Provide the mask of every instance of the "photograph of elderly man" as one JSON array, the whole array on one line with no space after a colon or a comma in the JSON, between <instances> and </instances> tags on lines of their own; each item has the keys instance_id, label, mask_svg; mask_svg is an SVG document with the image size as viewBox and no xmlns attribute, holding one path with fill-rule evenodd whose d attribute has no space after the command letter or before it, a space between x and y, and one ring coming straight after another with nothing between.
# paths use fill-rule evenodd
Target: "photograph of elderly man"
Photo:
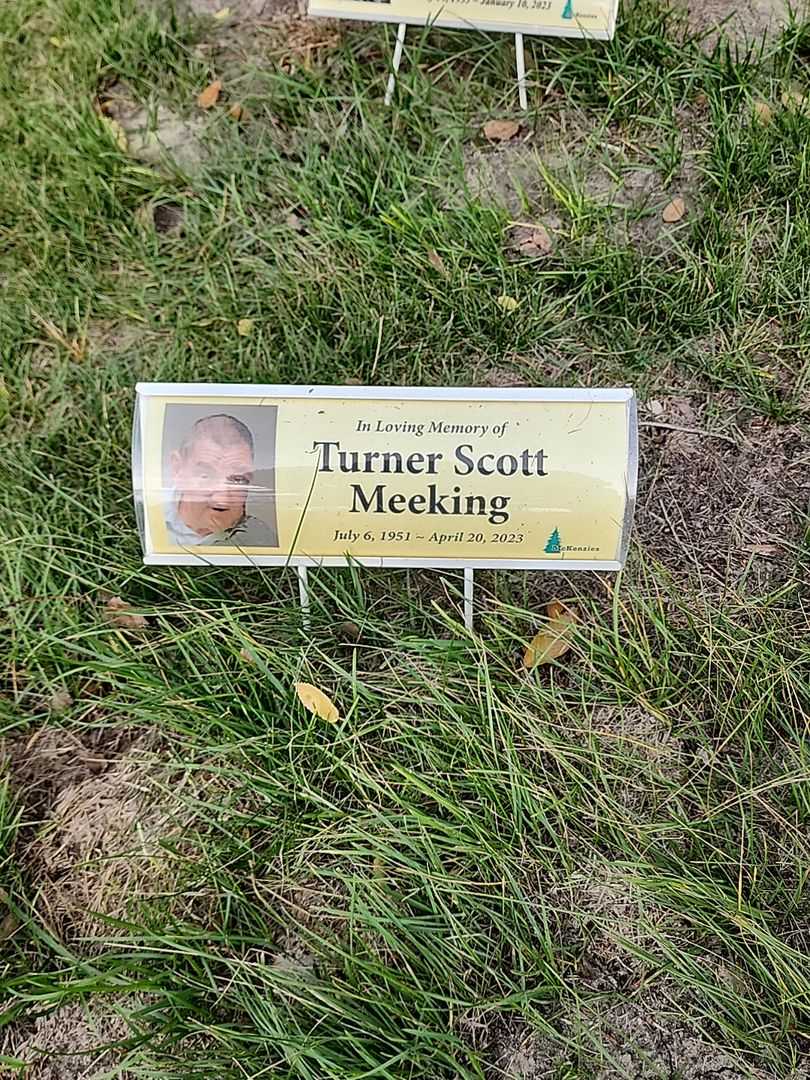
<instances>
[{"instance_id":1,"label":"photograph of elderly man","mask_svg":"<svg viewBox=\"0 0 810 1080\"><path fill-rule=\"evenodd\" d=\"M273 547L278 544L275 527L248 512L248 497L254 494L253 481L255 469L254 437L245 423L230 414L215 414L196 420L180 448L171 452L169 466L172 488L166 513L166 525L170 540L181 547L203 545L249 547Z\"/></svg>"}]
</instances>

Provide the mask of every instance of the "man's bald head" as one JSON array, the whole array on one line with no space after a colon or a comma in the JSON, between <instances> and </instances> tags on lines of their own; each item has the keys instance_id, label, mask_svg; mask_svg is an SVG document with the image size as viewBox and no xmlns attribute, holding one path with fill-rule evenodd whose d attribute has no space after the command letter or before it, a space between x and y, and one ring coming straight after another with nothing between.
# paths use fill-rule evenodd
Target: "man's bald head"
<instances>
[{"instance_id":1,"label":"man's bald head","mask_svg":"<svg viewBox=\"0 0 810 1080\"><path fill-rule=\"evenodd\" d=\"M250 429L241 421L232 416L225 414L214 414L196 421L191 430L181 449L183 453L187 453L197 440L203 438L208 439L220 447L226 447L239 443L243 444L249 451L252 458L254 451L254 440Z\"/></svg>"}]
</instances>

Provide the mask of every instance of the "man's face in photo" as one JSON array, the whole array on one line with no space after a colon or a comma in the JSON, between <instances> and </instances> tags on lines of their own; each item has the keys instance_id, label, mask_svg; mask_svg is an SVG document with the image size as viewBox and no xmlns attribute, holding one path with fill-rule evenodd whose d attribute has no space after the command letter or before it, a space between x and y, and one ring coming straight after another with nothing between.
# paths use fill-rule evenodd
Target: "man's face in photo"
<instances>
[{"instance_id":1,"label":"man's face in photo","mask_svg":"<svg viewBox=\"0 0 810 1080\"><path fill-rule=\"evenodd\" d=\"M172 454L171 463L173 484L178 497L177 511L182 521L199 535L203 536L226 531L239 523L244 516L248 492L253 476L254 461L250 446L237 436L225 442L199 431L187 447Z\"/></svg>"}]
</instances>

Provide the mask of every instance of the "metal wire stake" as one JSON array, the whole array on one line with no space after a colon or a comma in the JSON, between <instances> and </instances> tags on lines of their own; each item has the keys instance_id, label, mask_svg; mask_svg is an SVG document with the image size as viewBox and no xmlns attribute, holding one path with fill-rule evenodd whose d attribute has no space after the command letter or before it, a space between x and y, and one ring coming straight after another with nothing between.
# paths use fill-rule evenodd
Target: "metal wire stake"
<instances>
[{"instance_id":1,"label":"metal wire stake","mask_svg":"<svg viewBox=\"0 0 810 1080\"><path fill-rule=\"evenodd\" d=\"M299 595L303 626L306 630L310 630L310 606L308 584L307 567L300 564L297 568L299 587Z\"/></svg>"},{"instance_id":2,"label":"metal wire stake","mask_svg":"<svg viewBox=\"0 0 810 1080\"><path fill-rule=\"evenodd\" d=\"M527 86L526 79L523 33L515 33L515 47L517 74L519 101L520 108L524 111L528 110Z\"/></svg>"},{"instance_id":3,"label":"metal wire stake","mask_svg":"<svg viewBox=\"0 0 810 1080\"><path fill-rule=\"evenodd\" d=\"M387 107L392 101L396 83L396 78L401 62L406 30L406 24L401 22L398 26L397 34L392 63L392 70L389 77L385 94L384 103Z\"/></svg>"},{"instance_id":4,"label":"metal wire stake","mask_svg":"<svg viewBox=\"0 0 810 1080\"><path fill-rule=\"evenodd\" d=\"M474 570L470 567L464 567L464 621L466 630L473 631L473 601L474 579Z\"/></svg>"}]
</instances>

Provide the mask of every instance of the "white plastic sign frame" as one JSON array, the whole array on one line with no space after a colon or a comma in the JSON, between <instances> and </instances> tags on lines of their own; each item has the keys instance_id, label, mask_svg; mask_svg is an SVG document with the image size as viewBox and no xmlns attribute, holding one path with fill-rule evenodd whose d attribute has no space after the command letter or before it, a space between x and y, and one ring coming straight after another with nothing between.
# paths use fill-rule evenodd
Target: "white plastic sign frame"
<instances>
[{"instance_id":1,"label":"white plastic sign frame","mask_svg":"<svg viewBox=\"0 0 810 1080\"><path fill-rule=\"evenodd\" d=\"M417 388L387 387L142 383L137 386L132 449L133 490L146 563L152 565L345 566L351 563L372 567L497 568L544 570L620 570L626 557L635 504L638 466L637 413L635 395L631 389ZM615 557L594 559L562 556L547 558L476 557L453 555L447 557L368 554L317 555L288 551L272 554L219 552L209 547L197 554L192 547L160 552L153 539L149 507L167 497L165 485L158 489L155 461L166 461L163 428L157 432L149 415L150 403L157 399L222 411L225 402L238 412L239 398L268 405L285 401L368 403L367 415L372 415L375 401L382 407L394 403L425 403L425 416L439 415L430 406L453 403L479 407L480 417L488 415L483 406L506 405L527 404L529 415L535 406L570 404L581 425L591 418L593 446L589 448L581 427L563 434L565 439L579 439L578 458L586 462L579 473L565 473L563 446L554 447L555 467L565 475L567 491L578 477L587 482L588 459L594 471L604 470L601 458L606 457L605 431L597 431L599 406L612 405L623 410L623 421L619 426L611 409L609 437L622 439L621 445L613 448L614 460L623 462L622 472L613 476L613 493L621 487L621 521L611 522L617 537ZM518 442L542 441L542 435L533 436L528 419ZM145 463L144 442L149 444L153 464L150 472ZM303 465L304 444L290 448L289 454L299 453ZM298 438L299 427L289 424L286 432ZM421 450L418 443L405 441L401 445ZM311 470L298 469L301 477L309 477ZM455 527L465 529L470 522L460 522ZM277 465L290 471L289 457L285 466Z\"/></svg>"}]
</instances>

